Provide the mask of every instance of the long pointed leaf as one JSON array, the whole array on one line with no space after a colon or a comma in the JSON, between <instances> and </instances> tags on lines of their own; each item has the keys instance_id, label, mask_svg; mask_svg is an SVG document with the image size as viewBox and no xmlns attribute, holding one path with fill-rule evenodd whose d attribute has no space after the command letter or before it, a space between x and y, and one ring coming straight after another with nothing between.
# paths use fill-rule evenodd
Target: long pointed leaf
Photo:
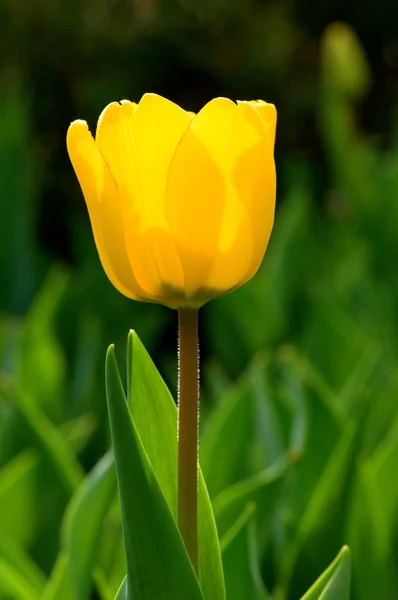
<instances>
[{"instance_id":1,"label":"long pointed leaf","mask_svg":"<svg viewBox=\"0 0 398 600\"><path fill-rule=\"evenodd\" d=\"M95 559L96 552L99 546L104 519L116 490L115 472L112 453L108 452L101 460L85 480L74 496L66 512L63 531L64 545L69 558L69 565L72 585L75 591L75 597L81 600L88 598L92 579L91 574Z\"/></svg>"},{"instance_id":2,"label":"long pointed leaf","mask_svg":"<svg viewBox=\"0 0 398 600\"><path fill-rule=\"evenodd\" d=\"M169 391L147 352L135 332L131 330L128 340L128 373L130 410L139 435L166 500L175 519L177 511L177 408ZM201 588L206 600L225 600L225 591L220 548L213 511L202 473L199 472L198 518L199 558L199 572Z\"/></svg>"},{"instance_id":3,"label":"long pointed leaf","mask_svg":"<svg viewBox=\"0 0 398 600\"><path fill-rule=\"evenodd\" d=\"M304 596L300 600L349 600L350 596L351 572L350 549L345 545L336 558Z\"/></svg>"},{"instance_id":4,"label":"long pointed leaf","mask_svg":"<svg viewBox=\"0 0 398 600\"><path fill-rule=\"evenodd\" d=\"M162 493L131 416L120 379L113 347L109 347L106 363L106 383L108 407L121 506L127 561L128 600L188 600L204 600L196 576L170 510Z\"/></svg>"},{"instance_id":5,"label":"long pointed leaf","mask_svg":"<svg viewBox=\"0 0 398 600\"><path fill-rule=\"evenodd\" d=\"M253 528L251 527L257 506L253 503L247 505L243 512L231 529L227 532L222 541L223 552L222 556L223 560L228 600L241 600L245 598L252 600L268 600L269 597L266 591L259 572L258 559L258 555L253 556L253 547L255 543L255 537Z\"/></svg>"}]
</instances>

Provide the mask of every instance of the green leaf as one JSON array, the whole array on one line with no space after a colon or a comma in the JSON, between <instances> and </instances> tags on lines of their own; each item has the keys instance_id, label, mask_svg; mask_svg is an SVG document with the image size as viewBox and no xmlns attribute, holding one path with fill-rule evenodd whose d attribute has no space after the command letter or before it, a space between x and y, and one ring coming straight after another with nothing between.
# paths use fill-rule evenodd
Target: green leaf
<instances>
[{"instance_id":1,"label":"green leaf","mask_svg":"<svg viewBox=\"0 0 398 600\"><path fill-rule=\"evenodd\" d=\"M102 537L100 555L96 569L95 574L99 571L103 574L106 581L106 588L109 593L109 598L113 599L126 573L126 558L125 545L123 535L122 520L119 499L118 495L116 494L106 518L104 525L104 534ZM98 579L96 580L98 590Z\"/></svg>"},{"instance_id":2,"label":"green leaf","mask_svg":"<svg viewBox=\"0 0 398 600\"><path fill-rule=\"evenodd\" d=\"M181 537L138 434L131 416L120 379L113 347L109 347L106 363L106 383L108 407L120 498L127 559L128 600L187 600L203 600L203 596Z\"/></svg>"},{"instance_id":3,"label":"green leaf","mask_svg":"<svg viewBox=\"0 0 398 600\"><path fill-rule=\"evenodd\" d=\"M291 380L291 386L295 379L303 395L303 400L307 414L307 419L305 441L302 448L302 457L292 466L292 479L284 499L288 505L288 510L295 524L299 525L307 509L309 500L323 475L326 465L350 422L340 410L336 404L336 398L324 381L311 367L311 365L292 354L282 367L282 373Z\"/></svg>"},{"instance_id":4,"label":"green leaf","mask_svg":"<svg viewBox=\"0 0 398 600\"><path fill-rule=\"evenodd\" d=\"M302 544L315 530L320 530L329 517L333 508L341 503L341 495L344 490L344 484L347 478L350 461L352 455L355 429L354 427L347 427L328 462L325 466L324 470L311 496L299 526L298 536Z\"/></svg>"},{"instance_id":5,"label":"green leaf","mask_svg":"<svg viewBox=\"0 0 398 600\"><path fill-rule=\"evenodd\" d=\"M249 371L249 378L252 395L253 411L254 423L257 430L257 438L261 447L262 452L266 459L267 466L275 463L281 458L286 450L286 444L283 438L281 422L278 412L276 399L266 383L265 374L270 367L269 362L262 357L257 356L252 362Z\"/></svg>"},{"instance_id":6,"label":"green leaf","mask_svg":"<svg viewBox=\"0 0 398 600\"><path fill-rule=\"evenodd\" d=\"M379 509L378 494L375 488L375 483L372 479L372 470L363 464L358 466L358 470L347 518L347 533L346 537L352 550L353 578L354 589L358 591L358 596L363 600L372 600L378 597L388 600L396 600L398 592L398 588L395 573L395 567L392 550L384 536L384 518L379 515Z\"/></svg>"},{"instance_id":7,"label":"green leaf","mask_svg":"<svg viewBox=\"0 0 398 600\"><path fill-rule=\"evenodd\" d=\"M210 494L213 498L224 489L239 480L244 473L244 464L247 459L247 454L244 450L247 446L247 441L251 438L252 420L250 393L246 380L242 380L235 386L228 390L215 407L206 422L200 445L200 457L203 470ZM234 443L229 443L232 438Z\"/></svg>"},{"instance_id":8,"label":"green leaf","mask_svg":"<svg viewBox=\"0 0 398 600\"><path fill-rule=\"evenodd\" d=\"M65 553L61 553L56 562L43 594L40 598L40 600L70 600L74 598L74 595L70 577L70 573L68 561L68 557Z\"/></svg>"},{"instance_id":9,"label":"green leaf","mask_svg":"<svg viewBox=\"0 0 398 600\"><path fill-rule=\"evenodd\" d=\"M127 580L127 576L123 581L115 597L115 600L130 600L128 599Z\"/></svg>"},{"instance_id":10,"label":"green leaf","mask_svg":"<svg viewBox=\"0 0 398 600\"><path fill-rule=\"evenodd\" d=\"M16 401L17 405L37 444L52 466L60 481L67 497L71 496L73 492L83 477L83 473L79 464L70 451L65 441L57 430L31 396L10 381L9 382L1 381L1 391L11 402Z\"/></svg>"},{"instance_id":11,"label":"green leaf","mask_svg":"<svg viewBox=\"0 0 398 600\"><path fill-rule=\"evenodd\" d=\"M268 600L269 598L260 574L258 562L258 554L256 546L254 527L254 517L257 507L253 504L249 504L235 523L222 539L221 543L227 596L228 600L240 600L244 599L257 600Z\"/></svg>"},{"instance_id":12,"label":"green leaf","mask_svg":"<svg viewBox=\"0 0 398 600\"><path fill-rule=\"evenodd\" d=\"M289 394L297 387L296 393L301 389L307 412L307 420L305 442L302 449L304 455L292 468L288 487L283 497L283 508L278 515L279 525L283 532L277 558L280 586L287 590L302 592L308 584L306 577L307 564L312 564L317 573L323 568L323 556L341 544L346 539L343 535L344 521L344 511L342 507L347 491L346 483L352 466L356 426L336 405L336 397L308 363L291 353L281 364L283 379L290 382Z\"/></svg>"},{"instance_id":13,"label":"green leaf","mask_svg":"<svg viewBox=\"0 0 398 600\"><path fill-rule=\"evenodd\" d=\"M373 494L372 494L375 511L378 517L378 536L380 548L385 554L386 558L390 554L391 548L390 547L394 540L395 525L397 516L398 496L398 479L396 476L396 470L398 462L398 419L393 424L388 434L378 446L376 450L364 466L367 472L367 478L372 487Z\"/></svg>"},{"instance_id":14,"label":"green leaf","mask_svg":"<svg viewBox=\"0 0 398 600\"><path fill-rule=\"evenodd\" d=\"M71 452L75 455L77 455L81 453L88 443L97 425L97 419L91 414L84 413L79 417L65 422L60 426L59 430L62 436L66 441Z\"/></svg>"},{"instance_id":15,"label":"green leaf","mask_svg":"<svg viewBox=\"0 0 398 600\"><path fill-rule=\"evenodd\" d=\"M17 598L23 598L29 600L33 600L41 598L41 593L44 588L45 582L44 575L40 570L24 551L10 538L2 531L0 537L0 589L11 585L11 591L14 590ZM29 597L28 592L31 594Z\"/></svg>"},{"instance_id":16,"label":"green leaf","mask_svg":"<svg viewBox=\"0 0 398 600\"><path fill-rule=\"evenodd\" d=\"M285 581L290 579L294 571L300 574L308 561L316 565L320 550L324 551L328 547L324 543L325 536L329 541L333 539L333 532L339 540L341 528L341 523L339 519L339 511L341 512L347 487L347 481L354 458L353 454L356 428L349 424L328 461L325 465L324 470L312 493L309 497L307 506L300 520L295 538L285 551L283 567L283 574Z\"/></svg>"},{"instance_id":17,"label":"green leaf","mask_svg":"<svg viewBox=\"0 0 398 600\"><path fill-rule=\"evenodd\" d=\"M177 407L168 389L136 333L131 331L128 340L128 370L129 404L134 423L163 494L175 519L177 511ZM198 517L199 559L200 583L205 600L225 600L225 591L219 542L212 507L201 471L199 477Z\"/></svg>"},{"instance_id":18,"label":"green leaf","mask_svg":"<svg viewBox=\"0 0 398 600\"><path fill-rule=\"evenodd\" d=\"M35 512L35 505L37 498L38 456L32 452L23 452L10 461L0 472L0 531L12 538L15 543L25 548L33 541L37 527L37 516Z\"/></svg>"},{"instance_id":19,"label":"green leaf","mask_svg":"<svg viewBox=\"0 0 398 600\"><path fill-rule=\"evenodd\" d=\"M44 284L36 296L26 316L23 331L20 350L18 354L18 380L22 388L27 390L41 409L53 419L58 421L61 416L65 368L65 358L62 347L54 332L53 321L69 279L68 275L60 266L51 269Z\"/></svg>"},{"instance_id":20,"label":"green leaf","mask_svg":"<svg viewBox=\"0 0 398 600\"><path fill-rule=\"evenodd\" d=\"M112 593L105 574L101 568L97 567L94 571L93 574L99 596L101 600L114 600L115 595L116 594Z\"/></svg>"},{"instance_id":21,"label":"green leaf","mask_svg":"<svg viewBox=\"0 0 398 600\"><path fill-rule=\"evenodd\" d=\"M314 365L333 389L340 390L347 385L342 398L341 408L347 411L351 408L348 404L352 404L352 409L356 400L349 397L351 384L357 376L355 372L358 368L358 357L368 345L368 338L364 330L344 308L330 297L330 283L328 278L324 291L312 294L307 326L305 333L304 345L309 362ZM347 402L347 406L343 406L343 401ZM325 340L329 341L325 345Z\"/></svg>"},{"instance_id":22,"label":"green leaf","mask_svg":"<svg viewBox=\"0 0 398 600\"><path fill-rule=\"evenodd\" d=\"M14 600L38 600L41 598L37 591L29 584L13 566L5 561L0 556L0 593L6 593L6 597L10 597Z\"/></svg>"},{"instance_id":23,"label":"green leaf","mask_svg":"<svg viewBox=\"0 0 398 600\"><path fill-rule=\"evenodd\" d=\"M333 562L320 577L310 589L300 600L349 600L350 596L351 574L351 565L349 548L345 545Z\"/></svg>"},{"instance_id":24,"label":"green leaf","mask_svg":"<svg viewBox=\"0 0 398 600\"><path fill-rule=\"evenodd\" d=\"M382 354L382 349L381 345L373 340L365 340L362 352L344 385L338 395L339 405L347 412L355 417L363 411L363 396L361 392L368 386L372 376L375 374L376 367L380 366L380 361Z\"/></svg>"},{"instance_id":25,"label":"green leaf","mask_svg":"<svg viewBox=\"0 0 398 600\"><path fill-rule=\"evenodd\" d=\"M287 467L287 463L281 461L280 463L252 477L235 484L219 494L214 501L214 509L219 533L222 538L233 525L242 513L247 505L253 503L258 506L261 512L258 516L259 532L259 536L264 540L268 532L273 519L283 485L283 476L286 472ZM266 510L262 509L266 506Z\"/></svg>"},{"instance_id":26,"label":"green leaf","mask_svg":"<svg viewBox=\"0 0 398 600\"><path fill-rule=\"evenodd\" d=\"M63 542L63 550L57 561L46 589L46 599L51 600L69 600L73 598L83 599L89 597L92 573L102 541L103 527L105 518L116 492L116 482L113 457L112 453L108 452L85 479L74 495L65 513L62 532Z\"/></svg>"},{"instance_id":27,"label":"green leaf","mask_svg":"<svg viewBox=\"0 0 398 600\"><path fill-rule=\"evenodd\" d=\"M177 510L177 477L174 463L177 459L177 409L168 389L135 332L131 331L128 336L127 351L128 403L133 420L158 481L171 512L176 516ZM171 453L173 460L166 460Z\"/></svg>"},{"instance_id":28,"label":"green leaf","mask_svg":"<svg viewBox=\"0 0 398 600\"><path fill-rule=\"evenodd\" d=\"M100 544L103 524L106 515L116 490L115 474L112 454L108 452L83 482L69 504L65 517L63 531L64 547L69 559L68 563L72 585L77 599L83 600L89 597L92 577L91 573Z\"/></svg>"}]
</instances>

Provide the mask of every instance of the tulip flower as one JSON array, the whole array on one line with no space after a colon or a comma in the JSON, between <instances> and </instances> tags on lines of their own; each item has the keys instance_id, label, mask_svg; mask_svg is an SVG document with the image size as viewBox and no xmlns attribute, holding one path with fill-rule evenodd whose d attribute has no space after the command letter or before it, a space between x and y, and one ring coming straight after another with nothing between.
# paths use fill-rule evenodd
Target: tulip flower
<instances>
[{"instance_id":1,"label":"tulip flower","mask_svg":"<svg viewBox=\"0 0 398 600\"><path fill-rule=\"evenodd\" d=\"M198 308L211 299L241 286L255 274L261 263L270 237L274 217L276 182L273 153L276 123L276 111L274 106L261 101L235 103L225 98L216 98L204 106L196 115L155 94L145 94L138 105L127 101L110 103L100 115L94 140L85 121L76 120L70 125L67 136L68 152L86 200L96 244L104 270L115 287L124 295L135 300L160 303L173 308Z\"/></svg>"},{"instance_id":2,"label":"tulip flower","mask_svg":"<svg viewBox=\"0 0 398 600\"><path fill-rule=\"evenodd\" d=\"M104 270L115 287L124 295L135 300L159 303L178 309L180 350L179 355L178 526L194 567L198 573L197 523L198 390L198 357L197 318L198 308L211 299L241 286L255 274L261 263L269 241L274 219L276 180L273 154L276 124L276 107L261 101L235 103L225 98L216 98L204 106L196 115L155 94L145 94L138 105L127 101L110 103L100 115L94 140L85 121L75 121L70 125L67 136L68 151L87 204L97 248Z\"/></svg>"}]
</instances>

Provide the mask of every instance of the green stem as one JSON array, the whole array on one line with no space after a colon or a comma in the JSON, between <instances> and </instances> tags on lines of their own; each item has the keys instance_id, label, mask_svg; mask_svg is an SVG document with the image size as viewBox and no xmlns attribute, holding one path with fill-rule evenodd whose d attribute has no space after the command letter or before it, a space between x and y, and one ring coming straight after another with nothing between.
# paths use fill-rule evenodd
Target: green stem
<instances>
[{"instance_id":1,"label":"green stem","mask_svg":"<svg viewBox=\"0 0 398 600\"><path fill-rule=\"evenodd\" d=\"M198 574L198 533L197 518L198 474L198 435L199 413L199 365L198 342L198 310L180 309L178 313L179 327L179 399L178 422L178 524L181 535L184 541L194 569Z\"/></svg>"}]
</instances>

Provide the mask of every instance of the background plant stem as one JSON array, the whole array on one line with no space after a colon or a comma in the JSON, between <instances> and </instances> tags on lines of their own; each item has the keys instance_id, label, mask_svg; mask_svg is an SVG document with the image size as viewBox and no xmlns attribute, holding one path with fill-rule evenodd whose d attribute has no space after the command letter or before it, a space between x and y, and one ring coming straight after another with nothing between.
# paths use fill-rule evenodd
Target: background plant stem
<instances>
[{"instance_id":1,"label":"background plant stem","mask_svg":"<svg viewBox=\"0 0 398 600\"><path fill-rule=\"evenodd\" d=\"M178 313L179 327L179 400L178 423L178 525L196 573L198 573L198 548L197 515L198 465L198 430L199 408L199 385L198 326L198 310L179 309Z\"/></svg>"}]
</instances>

